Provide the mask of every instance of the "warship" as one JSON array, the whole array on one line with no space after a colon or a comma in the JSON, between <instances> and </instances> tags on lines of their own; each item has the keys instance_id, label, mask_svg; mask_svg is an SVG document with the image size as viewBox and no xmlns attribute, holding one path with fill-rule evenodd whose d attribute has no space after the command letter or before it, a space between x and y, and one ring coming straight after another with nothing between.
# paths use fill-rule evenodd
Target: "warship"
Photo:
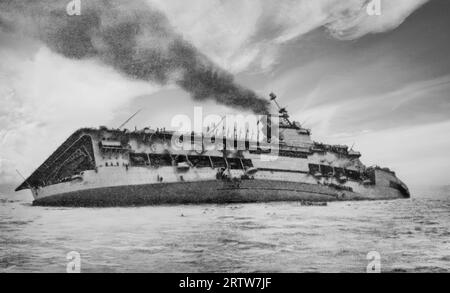
<instances>
[{"instance_id":1,"label":"warship","mask_svg":"<svg viewBox=\"0 0 450 293\"><path fill-rule=\"evenodd\" d=\"M300 123L291 120L286 109L279 106L276 95L271 94L270 99L278 106L277 121L278 136L272 138L272 122L265 124L266 144L259 139L250 139L247 134L243 139L234 132L231 140L223 134L218 136L216 132L197 133L191 132L180 136L174 131L146 128L132 131L119 128L83 128L76 131L39 167L15 190L30 189L34 198L33 205L56 206L132 206L166 204L235 203L282 201L319 202L354 200L372 200L409 198L410 194L407 186L389 169L376 166L367 167L360 161L361 153L347 146L319 143L311 140L311 130L303 127ZM276 144L276 159L268 159L264 156L274 150ZM205 147L205 141L212 143L221 147L211 148ZM194 148L179 148L180 144ZM174 140L179 147L174 147Z\"/></svg>"}]
</instances>

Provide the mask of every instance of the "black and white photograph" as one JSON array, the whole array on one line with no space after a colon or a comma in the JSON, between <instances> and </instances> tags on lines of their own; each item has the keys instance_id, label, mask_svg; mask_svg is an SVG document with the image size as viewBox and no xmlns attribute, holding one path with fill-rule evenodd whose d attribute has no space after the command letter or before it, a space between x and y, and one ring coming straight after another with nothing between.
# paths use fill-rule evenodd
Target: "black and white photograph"
<instances>
[{"instance_id":1,"label":"black and white photograph","mask_svg":"<svg viewBox=\"0 0 450 293\"><path fill-rule=\"evenodd\" d=\"M192 288L204 291L277 288L276 275L304 273L450 273L450 0L13 0L0 0L0 273L177 273L178 277L168 283L172 288Z\"/></svg>"}]
</instances>

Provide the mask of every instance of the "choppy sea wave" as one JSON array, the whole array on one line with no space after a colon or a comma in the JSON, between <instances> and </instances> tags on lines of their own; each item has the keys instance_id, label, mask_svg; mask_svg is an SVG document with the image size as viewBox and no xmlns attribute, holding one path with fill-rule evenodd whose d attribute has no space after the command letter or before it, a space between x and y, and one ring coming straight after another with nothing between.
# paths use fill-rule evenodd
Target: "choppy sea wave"
<instances>
[{"instance_id":1,"label":"choppy sea wave","mask_svg":"<svg viewBox=\"0 0 450 293\"><path fill-rule=\"evenodd\" d=\"M67 253L75 251L81 254L81 272L365 272L368 264L367 255L371 250L380 253L381 272L450 272L450 192L439 194L429 194L406 200L330 203L326 206L303 206L297 203L277 203L214 205L188 205L129 208L60 208L32 207L30 199L17 199L11 195L0 195L0 272L66 272Z\"/></svg>"}]
</instances>

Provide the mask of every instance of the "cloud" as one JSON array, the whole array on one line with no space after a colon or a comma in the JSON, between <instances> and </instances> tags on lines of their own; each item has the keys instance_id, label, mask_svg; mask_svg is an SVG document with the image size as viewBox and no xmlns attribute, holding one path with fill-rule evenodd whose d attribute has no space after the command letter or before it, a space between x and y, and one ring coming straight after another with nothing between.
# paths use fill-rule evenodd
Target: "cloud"
<instances>
[{"instance_id":1,"label":"cloud","mask_svg":"<svg viewBox=\"0 0 450 293\"><path fill-rule=\"evenodd\" d=\"M0 49L0 117L0 182L13 182L17 180L14 169L18 168L28 174L46 158L73 131L84 126L95 126L109 124L113 117L122 111L127 111L130 101L137 96L155 92L160 87L147 82L133 81L125 78L112 69L92 60L75 61L67 59L51 52L48 48L42 47L37 51L26 58L19 52L9 49Z\"/></svg>"},{"instance_id":2,"label":"cloud","mask_svg":"<svg viewBox=\"0 0 450 293\"><path fill-rule=\"evenodd\" d=\"M68 58L75 59L93 58L113 68L128 77L146 81L156 82L162 85L174 83L189 93L193 99L202 101L211 100L227 106L262 114L268 112L268 100L258 97L255 92L236 83L232 75L218 66L194 46L185 40L173 30L165 15L153 7L140 0L118 1L108 1L94 0L82 2L82 14L75 16L67 15L64 3L50 0L44 1L17 0L13 2L0 3L0 17L7 24L0 27L12 28L14 32L21 33L37 38L52 50Z\"/></svg>"},{"instance_id":3,"label":"cloud","mask_svg":"<svg viewBox=\"0 0 450 293\"><path fill-rule=\"evenodd\" d=\"M250 69L267 70L277 63L280 48L285 44L299 38L312 31L319 28L324 28L329 31L331 35L339 39L348 40L356 39L368 34L386 32L397 27L413 12L429 0L381 0L381 16L370 16L367 12L367 4L372 0L262 0L193 0L189 1L179 0L168 1L164 0L147 0L164 12L175 29L204 53L221 66L235 73Z\"/></svg>"},{"instance_id":4,"label":"cloud","mask_svg":"<svg viewBox=\"0 0 450 293\"><path fill-rule=\"evenodd\" d=\"M357 0L351 0L349 1L342 1L331 6L330 19L326 26L332 35L337 38L346 40L350 40L358 38L370 33L382 33L397 28L412 13L429 0L380 0L381 15L368 15L365 3L371 2L372 0L361 1ZM363 9L358 9L359 5ZM347 3L352 3L352 5Z\"/></svg>"},{"instance_id":5,"label":"cloud","mask_svg":"<svg viewBox=\"0 0 450 293\"><path fill-rule=\"evenodd\" d=\"M433 79L414 82L401 86L397 89L384 93L370 93L356 97L349 95L345 97L345 92L351 92L346 87L340 88L341 83L330 83L318 86L305 97L303 108L296 114L307 120L310 125L314 125L314 129L318 130L327 135L333 135L338 131L344 129L351 131L366 129L378 131L391 128L407 126L412 127L439 122L449 121L450 105L447 94L450 90L450 74ZM320 103L311 103L312 101L319 100L319 96L321 99ZM351 87L350 83L347 87Z\"/></svg>"},{"instance_id":6,"label":"cloud","mask_svg":"<svg viewBox=\"0 0 450 293\"><path fill-rule=\"evenodd\" d=\"M233 72L245 70L248 65L248 61L253 59L260 53L257 47L252 47L246 48L249 39L254 33L265 4L261 1L233 0L225 1L217 0L203 1L205 0L182 1L174 1L154 0L149 2L159 8L169 19L176 31L180 33L204 53L222 67Z\"/></svg>"}]
</instances>

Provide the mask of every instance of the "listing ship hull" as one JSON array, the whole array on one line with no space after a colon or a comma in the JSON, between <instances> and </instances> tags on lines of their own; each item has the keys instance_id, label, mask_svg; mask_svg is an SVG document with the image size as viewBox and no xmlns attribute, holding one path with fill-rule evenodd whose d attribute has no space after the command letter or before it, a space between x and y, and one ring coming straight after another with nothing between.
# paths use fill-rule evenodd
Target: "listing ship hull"
<instances>
[{"instance_id":1,"label":"listing ship hull","mask_svg":"<svg viewBox=\"0 0 450 293\"><path fill-rule=\"evenodd\" d=\"M310 130L302 128L297 122L291 122L285 109L280 109L281 119L278 136L271 122L267 124L266 138L271 144L264 144L248 138L238 138L236 127L231 140L220 134L183 134L162 130L145 129L133 131L105 128L84 128L76 131L36 170L15 190L31 189L35 205L72 206L115 206L161 204L234 203L284 201L324 201L389 199L408 198L410 194L405 184L397 178L396 174L387 168L367 167L359 160L361 154L345 146L316 143L311 140Z\"/></svg>"},{"instance_id":2,"label":"listing ship hull","mask_svg":"<svg viewBox=\"0 0 450 293\"><path fill-rule=\"evenodd\" d=\"M68 206L91 207L128 206L136 206L168 204L213 204L288 201L328 202L335 201L364 200L398 199L409 196L392 187L368 186L362 186L358 188L357 184L349 183L346 190L321 184L314 183L313 179L304 174L304 182L292 182L281 180L253 179L247 180L219 180L215 179L186 182L147 183L141 182L128 183L127 177L144 177L141 173L152 173L147 170L140 170L141 176L112 168L103 174L105 179L95 182L89 181L89 175L94 176L85 172L86 180L62 183L39 189L33 193L35 198L33 205L42 206ZM145 174L154 177L159 176L155 174Z\"/></svg>"}]
</instances>

